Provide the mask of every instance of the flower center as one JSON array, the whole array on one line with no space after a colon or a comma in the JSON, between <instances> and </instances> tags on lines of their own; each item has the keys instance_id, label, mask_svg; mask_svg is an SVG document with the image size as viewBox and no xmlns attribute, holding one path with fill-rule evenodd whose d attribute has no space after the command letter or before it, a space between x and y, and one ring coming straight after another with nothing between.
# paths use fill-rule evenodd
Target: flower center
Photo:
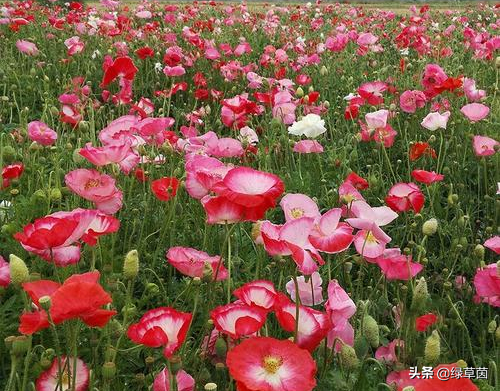
<instances>
[{"instance_id":1,"label":"flower center","mask_svg":"<svg viewBox=\"0 0 500 391\"><path fill-rule=\"evenodd\" d=\"M369 231L366 235L366 239L365 239L367 243L378 243L377 239L375 237L371 231Z\"/></svg>"},{"instance_id":2,"label":"flower center","mask_svg":"<svg viewBox=\"0 0 500 391\"><path fill-rule=\"evenodd\" d=\"M100 185L100 181L96 179L92 179L88 181L87 181L84 187L86 191L87 189L98 187Z\"/></svg>"},{"instance_id":3,"label":"flower center","mask_svg":"<svg viewBox=\"0 0 500 391\"><path fill-rule=\"evenodd\" d=\"M304 211L302 209L298 208L292 208L290 212L292 217L295 219L302 217L304 215Z\"/></svg>"},{"instance_id":4,"label":"flower center","mask_svg":"<svg viewBox=\"0 0 500 391\"><path fill-rule=\"evenodd\" d=\"M283 361L280 357L270 356L265 356L263 360L263 365L265 370L270 374L274 374L278 371L281 366L283 362Z\"/></svg>"}]
</instances>

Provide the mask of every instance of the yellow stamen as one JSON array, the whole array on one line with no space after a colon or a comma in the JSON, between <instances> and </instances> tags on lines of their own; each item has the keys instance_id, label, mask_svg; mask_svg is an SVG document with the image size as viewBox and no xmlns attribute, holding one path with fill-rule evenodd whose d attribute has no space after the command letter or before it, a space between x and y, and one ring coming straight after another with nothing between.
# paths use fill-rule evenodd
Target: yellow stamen
<instances>
[{"instance_id":1,"label":"yellow stamen","mask_svg":"<svg viewBox=\"0 0 500 391\"><path fill-rule=\"evenodd\" d=\"M265 356L263 360L263 365L265 370L270 374L274 374L278 371L281 366L283 362L283 361L280 357L270 356Z\"/></svg>"}]
</instances>

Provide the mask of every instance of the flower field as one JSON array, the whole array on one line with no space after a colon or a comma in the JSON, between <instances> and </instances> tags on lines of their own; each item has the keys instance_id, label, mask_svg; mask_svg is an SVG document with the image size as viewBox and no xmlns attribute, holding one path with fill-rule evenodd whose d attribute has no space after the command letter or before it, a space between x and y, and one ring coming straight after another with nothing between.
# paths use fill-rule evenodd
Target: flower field
<instances>
[{"instance_id":1,"label":"flower field","mask_svg":"<svg viewBox=\"0 0 500 391\"><path fill-rule=\"evenodd\" d=\"M0 7L0 388L6 391L216 390L239 391L437 391L500 391L500 141L500 7L479 4L451 10L412 6L406 13L330 3L245 5L209 1L176 4L158 2L124 3L108 0L93 4L7 0Z\"/></svg>"}]
</instances>

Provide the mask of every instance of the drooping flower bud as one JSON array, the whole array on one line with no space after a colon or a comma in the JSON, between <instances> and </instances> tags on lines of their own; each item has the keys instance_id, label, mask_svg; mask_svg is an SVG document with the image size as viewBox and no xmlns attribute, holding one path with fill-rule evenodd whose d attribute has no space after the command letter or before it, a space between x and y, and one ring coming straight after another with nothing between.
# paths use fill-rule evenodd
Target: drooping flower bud
<instances>
[{"instance_id":1,"label":"drooping flower bud","mask_svg":"<svg viewBox=\"0 0 500 391\"><path fill-rule=\"evenodd\" d=\"M29 271L24 261L20 258L13 254L10 254L9 258L10 264L10 271L11 281L13 285L19 286L23 283L29 281Z\"/></svg>"},{"instance_id":2,"label":"drooping flower bud","mask_svg":"<svg viewBox=\"0 0 500 391\"><path fill-rule=\"evenodd\" d=\"M362 333L368 342L373 348L377 348L380 343L379 328L377 323L375 319L371 316L367 314L363 317L362 328Z\"/></svg>"},{"instance_id":3,"label":"drooping flower bud","mask_svg":"<svg viewBox=\"0 0 500 391\"><path fill-rule=\"evenodd\" d=\"M424 359L427 364L432 364L438 361L440 354L441 345L440 344L440 337L437 330L434 330L430 336L427 339L424 351Z\"/></svg>"},{"instance_id":4,"label":"drooping flower bud","mask_svg":"<svg viewBox=\"0 0 500 391\"><path fill-rule=\"evenodd\" d=\"M138 274L139 270L139 262L138 251L134 249L128 252L125 257L123 267L123 274L126 279L131 280L136 278Z\"/></svg>"},{"instance_id":5,"label":"drooping flower bud","mask_svg":"<svg viewBox=\"0 0 500 391\"><path fill-rule=\"evenodd\" d=\"M356 370L359 366L360 362L353 347L350 346L346 344L343 344L343 345L340 352L340 357L343 367L351 371Z\"/></svg>"},{"instance_id":6,"label":"drooping flower bud","mask_svg":"<svg viewBox=\"0 0 500 391\"><path fill-rule=\"evenodd\" d=\"M422 233L427 236L431 236L435 234L437 231L438 227L438 223L437 219L433 218L431 218L423 223L422 228Z\"/></svg>"},{"instance_id":7,"label":"drooping flower bud","mask_svg":"<svg viewBox=\"0 0 500 391\"><path fill-rule=\"evenodd\" d=\"M423 309L429 297L429 295L426 281L424 277L421 277L418 281L413 292L412 303L412 309Z\"/></svg>"}]
</instances>

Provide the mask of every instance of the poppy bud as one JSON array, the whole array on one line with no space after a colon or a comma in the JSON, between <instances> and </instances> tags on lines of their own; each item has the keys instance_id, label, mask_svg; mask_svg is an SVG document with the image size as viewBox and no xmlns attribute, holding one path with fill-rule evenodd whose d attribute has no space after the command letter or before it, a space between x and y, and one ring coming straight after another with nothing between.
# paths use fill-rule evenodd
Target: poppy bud
<instances>
[{"instance_id":1,"label":"poppy bud","mask_svg":"<svg viewBox=\"0 0 500 391\"><path fill-rule=\"evenodd\" d=\"M125 314L129 317L133 317L137 313L137 309L135 305L131 304L128 305L123 307L122 310L122 312L125 316Z\"/></svg>"},{"instance_id":2,"label":"poppy bud","mask_svg":"<svg viewBox=\"0 0 500 391\"><path fill-rule=\"evenodd\" d=\"M488 333L492 334L495 333L495 332L497 328L497 324L495 320L492 320L488 325L488 329L487 327Z\"/></svg>"},{"instance_id":3,"label":"poppy bud","mask_svg":"<svg viewBox=\"0 0 500 391\"><path fill-rule=\"evenodd\" d=\"M81 121L78 125L78 130L85 132L89 130L89 123L86 121Z\"/></svg>"},{"instance_id":4,"label":"poppy bud","mask_svg":"<svg viewBox=\"0 0 500 391\"><path fill-rule=\"evenodd\" d=\"M358 368L360 363L355 351L354 348L346 344L343 344L343 345L340 352L340 357L343 367L344 367L350 371L355 370Z\"/></svg>"},{"instance_id":5,"label":"poppy bud","mask_svg":"<svg viewBox=\"0 0 500 391\"><path fill-rule=\"evenodd\" d=\"M320 69L320 74L323 76L327 75L329 72L328 68L327 67L323 65Z\"/></svg>"},{"instance_id":6,"label":"poppy bud","mask_svg":"<svg viewBox=\"0 0 500 391\"><path fill-rule=\"evenodd\" d=\"M403 388L402 391L415 391L415 388L412 386L407 386Z\"/></svg>"},{"instance_id":7,"label":"poppy bud","mask_svg":"<svg viewBox=\"0 0 500 391\"><path fill-rule=\"evenodd\" d=\"M439 359L441 346L440 345L440 337L437 330L434 330L430 336L427 339L424 351L424 358L425 362L430 364L435 363Z\"/></svg>"},{"instance_id":8,"label":"poppy bud","mask_svg":"<svg viewBox=\"0 0 500 391\"><path fill-rule=\"evenodd\" d=\"M102 375L104 380L110 380L114 378L116 374L116 367L115 363L110 361L103 364L102 369Z\"/></svg>"},{"instance_id":9,"label":"poppy bud","mask_svg":"<svg viewBox=\"0 0 500 391\"><path fill-rule=\"evenodd\" d=\"M309 96L307 95L305 96L304 96L303 100L305 104L309 104Z\"/></svg>"},{"instance_id":10,"label":"poppy bud","mask_svg":"<svg viewBox=\"0 0 500 391\"><path fill-rule=\"evenodd\" d=\"M473 252L476 258L480 261L484 260L485 253L485 249L483 245L479 244L478 243L475 247Z\"/></svg>"},{"instance_id":11,"label":"poppy bud","mask_svg":"<svg viewBox=\"0 0 500 391\"><path fill-rule=\"evenodd\" d=\"M500 326L498 327L497 328L495 332L495 338L496 342L500 342Z\"/></svg>"},{"instance_id":12,"label":"poppy bud","mask_svg":"<svg viewBox=\"0 0 500 391\"><path fill-rule=\"evenodd\" d=\"M13 285L20 285L25 282L29 281L29 271L24 261L20 258L13 254L10 254L9 258L10 264L10 271L11 281Z\"/></svg>"},{"instance_id":13,"label":"poppy bud","mask_svg":"<svg viewBox=\"0 0 500 391\"><path fill-rule=\"evenodd\" d=\"M429 297L429 295L426 281L424 277L421 277L418 281L413 292L412 303L412 308L414 309L418 309L424 307Z\"/></svg>"},{"instance_id":14,"label":"poppy bud","mask_svg":"<svg viewBox=\"0 0 500 391\"><path fill-rule=\"evenodd\" d=\"M295 94L298 98L302 98L304 96L304 92L302 88L302 87L299 86L296 90Z\"/></svg>"},{"instance_id":15,"label":"poppy bud","mask_svg":"<svg viewBox=\"0 0 500 391\"><path fill-rule=\"evenodd\" d=\"M16 158L16 151L14 148L14 147L7 145L8 146L3 146L2 151L3 161L6 163L12 163Z\"/></svg>"},{"instance_id":16,"label":"poppy bud","mask_svg":"<svg viewBox=\"0 0 500 391\"><path fill-rule=\"evenodd\" d=\"M139 262L138 251L134 249L128 252L125 257L123 267L123 274L126 279L131 280L136 278L138 274L139 270Z\"/></svg>"},{"instance_id":17,"label":"poppy bud","mask_svg":"<svg viewBox=\"0 0 500 391\"><path fill-rule=\"evenodd\" d=\"M50 311L49 310L51 306L51 300L50 296L46 295L44 296L42 296L39 300L40 307L46 311Z\"/></svg>"},{"instance_id":18,"label":"poppy bud","mask_svg":"<svg viewBox=\"0 0 500 391\"><path fill-rule=\"evenodd\" d=\"M154 364L155 360L155 358L151 356L147 356L145 359L145 364L148 366L152 366Z\"/></svg>"},{"instance_id":19,"label":"poppy bud","mask_svg":"<svg viewBox=\"0 0 500 391\"><path fill-rule=\"evenodd\" d=\"M38 189L33 193L31 197L33 202L40 203L45 203L47 199L47 197L45 191L41 189Z\"/></svg>"},{"instance_id":20,"label":"poppy bud","mask_svg":"<svg viewBox=\"0 0 500 391\"><path fill-rule=\"evenodd\" d=\"M145 289L146 294L153 295L159 294L160 290L157 284L153 283L147 283Z\"/></svg>"},{"instance_id":21,"label":"poppy bud","mask_svg":"<svg viewBox=\"0 0 500 391\"><path fill-rule=\"evenodd\" d=\"M364 316L362 324L362 333L368 342L373 348L377 348L380 344L379 329L378 325L375 319L368 314Z\"/></svg>"},{"instance_id":22,"label":"poppy bud","mask_svg":"<svg viewBox=\"0 0 500 391\"><path fill-rule=\"evenodd\" d=\"M326 99L323 103L323 104L325 108L329 108L330 106L330 102L327 100Z\"/></svg>"},{"instance_id":23,"label":"poppy bud","mask_svg":"<svg viewBox=\"0 0 500 391\"><path fill-rule=\"evenodd\" d=\"M367 339L363 336L358 334L355 339L354 342L354 348L357 356L359 357L363 357L367 355L368 354L369 346Z\"/></svg>"},{"instance_id":24,"label":"poppy bud","mask_svg":"<svg viewBox=\"0 0 500 391\"><path fill-rule=\"evenodd\" d=\"M209 391L213 391L217 390L217 384L213 383L207 383L206 385L205 383L204 390Z\"/></svg>"},{"instance_id":25,"label":"poppy bud","mask_svg":"<svg viewBox=\"0 0 500 391\"><path fill-rule=\"evenodd\" d=\"M58 116L59 114L59 109L57 107L53 106L51 106L50 109L50 113L54 116Z\"/></svg>"},{"instance_id":26,"label":"poppy bud","mask_svg":"<svg viewBox=\"0 0 500 391\"><path fill-rule=\"evenodd\" d=\"M60 189L58 188L54 188L50 190L50 200L53 201L60 201L62 198L62 193Z\"/></svg>"},{"instance_id":27,"label":"poppy bud","mask_svg":"<svg viewBox=\"0 0 500 391\"><path fill-rule=\"evenodd\" d=\"M182 360L180 356L177 356L175 355L170 358L169 357L170 368L173 374L175 375L182 367Z\"/></svg>"},{"instance_id":28,"label":"poppy bud","mask_svg":"<svg viewBox=\"0 0 500 391\"><path fill-rule=\"evenodd\" d=\"M211 265L207 262L205 262L204 265L203 269L203 273L202 280L205 282L209 282L213 280L213 270Z\"/></svg>"},{"instance_id":29,"label":"poppy bud","mask_svg":"<svg viewBox=\"0 0 500 391\"><path fill-rule=\"evenodd\" d=\"M430 236L434 235L437 231L438 226L438 222L436 218L431 218L423 223L422 228L422 233L426 236Z\"/></svg>"},{"instance_id":30,"label":"poppy bud","mask_svg":"<svg viewBox=\"0 0 500 391\"><path fill-rule=\"evenodd\" d=\"M500 56L497 56L495 60L495 67L498 69L500 69Z\"/></svg>"},{"instance_id":31,"label":"poppy bud","mask_svg":"<svg viewBox=\"0 0 500 391\"><path fill-rule=\"evenodd\" d=\"M217 362L219 363L216 363L215 367L217 371L224 371L226 368L225 364L221 362Z\"/></svg>"},{"instance_id":32,"label":"poppy bud","mask_svg":"<svg viewBox=\"0 0 500 391\"><path fill-rule=\"evenodd\" d=\"M215 351L217 355L218 356L222 358L226 356L227 350L227 346L226 341L222 338L220 337L216 339L215 346Z\"/></svg>"}]
</instances>

